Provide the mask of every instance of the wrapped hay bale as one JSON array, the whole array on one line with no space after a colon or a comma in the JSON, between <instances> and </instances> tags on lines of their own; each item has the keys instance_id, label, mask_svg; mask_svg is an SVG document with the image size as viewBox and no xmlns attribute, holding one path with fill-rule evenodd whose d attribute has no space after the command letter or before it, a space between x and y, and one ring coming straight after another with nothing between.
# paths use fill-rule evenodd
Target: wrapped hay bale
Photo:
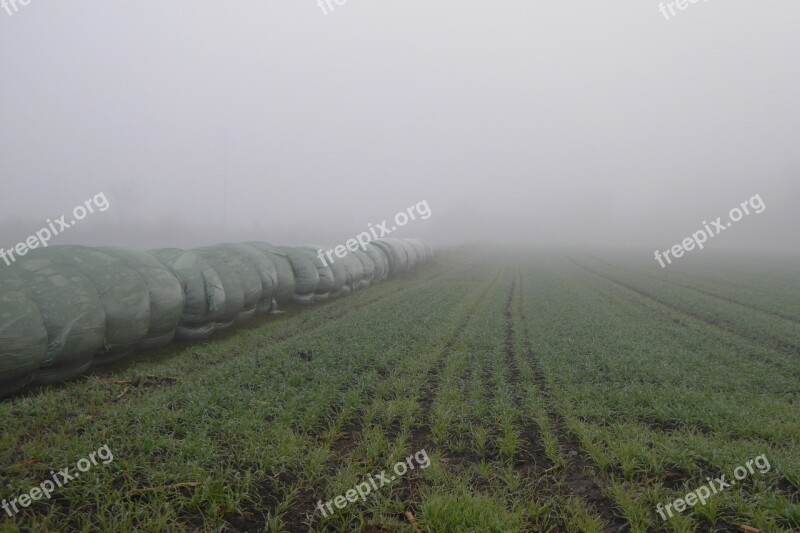
<instances>
[{"instance_id":1,"label":"wrapped hay bale","mask_svg":"<svg viewBox=\"0 0 800 533\"><path fill-rule=\"evenodd\" d=\"M140 275L146 284L149 298L150 314L150 322L146 337L136 345L136 349L156 349L167 345L173 340L177 328L181 321L184 307L184 288L176 276L153 256L145 252L113 247L101 247L97 250L121 260Z\"/></svg>"},{"instance_id":2,"label":"wrapped hay bale","mask_svg":"<svg viewBox=\"0 0 800 533\"><path fill-rule=\"evenodd\" d=\"M389 260L385 252L379 247L373 244L367 244L365 252L368 256L374 265L373 282L379 282L385 280L389 275Z\"/></svg>"},{"instance_id":3,"label":"wrapped hay bale","mask_svg":"<svg viewBox=\"0 0 800 533\"><path fill-rule=\"evenodd\" d=\"M32 298L24 280L12 273L11 269L1 265L0 270L0 398L10 395L22 389L33 381L39 368L45 362L48 346L48 334L38 307Z\"/></svg>"},{"instance_id":4,"label":"wrapped hay bale","mask_svg":"<svg viewBox=\"0 0 800 533\"><path fill-rule=\"evenodd\" d=\"M405 247L400 244L398 240L394 239L381 239L373 242L373 244L381 249L387 257L389 270L388 275L392 277L407 271L409 267L408 256Z\"/></svg>"},{"instance_id":5,"label":"wrapped hay bale","mask_svg":"<svg viewBox=\"0 0 800 533\"><path fill-rule=\"evenodd\" d=\"M360 262L362 266L363 276L361 283L360 288L368 288L372 282L373 278L374 278L375 268L374 264L367 253L361 250L358 250L353 253Z\"/></svg>"},{"instance_id":6,"label":"wrapped hay bale","mask_svg":"<svg viewBox=\"0 0 800 533\"><path fill-rule=\"evenodd\" d=\"M346 288L348 281L348 273L344 265L337 263L327 263L333 275L334 279L330 297L334 298L347 293Z\"/></svg>"},{"instance_id":7,"label":"wrapped hay bale","mask_svg":"<svg viewBox=\"0 0 800 533\"><path fill-rule=\"evenodd\" d=\"M336 261L342 265L343 265L347 272L347 277L351 293L361 288L361 283L363 279L363 267L359 259L349 250L344 257L340 259L337 257Z\"/></svg>"},{"instance_id":8,"label":"wrapped hay bale","mask_svg":"<svg viewBox=\"0 0 800 533\"><path fill-rule=\"evenodd\" d=\"M235 322L250 318L255 315L256 307L261 297L262 285L257 271L245 258L238 253L228 249L222 245L194 248L192 252L206 260L218 274L223 286L226 297L226 302L216 325L217 330L225 329L229 327Z\"/></svg>"},{"instance_id":9,"label":"wrapped hay bale","mask_svg":"<svg viewBox=\"0 0 800 533\"><path fill-rule=\"evenodd\" d=\"M305 245L296 247L298 249L308 253L309 258L313 261L315 266L318 270L321 280L326 276L329 269L332 276L332 283L330 289L329 297L334 298L339 296L345 291L347 283L347 273L344 266L335 262L332 263L326 259L320 259L319 252L321 247Z\"/></svg>"},{"instance_id":10,"label":"wrapped hay bale","mask_svg":"<svg viewBox=\"0 0 800 533\"><path fill-rule=\"evenodd\" d=\"M224 244L196 249L200 251L215 255L232 269L241 285L243 298L242 309L233 318L234 323L254 317L263 293L263 284L258 270L244 254L229 248ZM271 296L267 305L271 306Z\"/></svg>"},{"instance_id":11,"label":"wrapped hay bale","mask_svg":"<svg viewBox=\"0 0 800 533\"><path fill-rule=\"evenodd\" d=\"M148 252L175 275L184 289L184 304L183 313L175 336L177 340L194 341L205 340L212 335L226 305L226 296L221 279L215 269L204 259L195 253L173 248L167 248Z\"/></svg>"},{"instance_id":12,"label":"wrapped hay bale","mask_svg":"<svg viewBox=\"0 0 800 533\"><path fill-rule=\"evenodd\" d=\"M271 244L263 242L249 242L245 244L258 250L264 254L270 260L274 267L277 274L274 297L278 304L291 304L294 300L297 280L297 276L292 263L287 254Z\"/></svg>"},{"instance_id":13,"label":"wrapped hay bale","mask_svg":"<svg viewBox=\"0 0 800 533\"><path fill-rule=\"evenodd\" d=\"M325 300L329 297L331 288L333 284L333 277L329 268L327 271L327 276L323 282L320 277L320 272L315 265L314 261L309 257L309 253L297 248L285 247L278 248L289 257L297 277L294 298L294 302L301 305L307 305L319 301Z\"/></svg>"},{"instance_id":14,"label":"wrapped hay bale","mask_svg":"<svg viewBox=\"0 0 800 533\"><path fill-rule=\"evenodd\" d=\"M318 256L316 249L299 247L297 249L306 255L310 259L317 270L319 275L320 281L314 296L314 302L321 302L329 299L331 295L336 293L341 294L342 287L338 286L339 281L344 282L344 278L340 276L338 280L334 277L332 268Z\"/></svg>"},{"instance_id":15,"label":"wrapped hay bale","mask_svg":"<svg viewBox=\"0 0 800 533\"><path fill-rule=\"evenodd\" d=\"M133 352L136 345L146 338L150 325L150 299L146 283L137 271L129 267L121 260L92 248L81 246L53 246L39 251L39 256L57 259L68 262L93 283L102 303L106 318L106 326L104 345L94 357L94 365L107 364L121 359Z\"/></svg>"},{"instance_id":16,"label":"wrapped hay bale","mask_svg":"<svg viewBox=\"0 0 800 533\"><path fill-rule=\"evenodd\" d=\"M34 385L49 385L71 380L85 373L92 365L95 354L103 348L106 334L106 318L104 308L94 284L68 261L44 256L40 250L33 250L24 258L13 265L13 273L23 280L27 288L27 293L38 309L47 334L48 345L44 360L32 383Z\"/></svg>"},{"instance_id":17,"label":"wrapped hay bale","mask_svg":"<svg viewBox=\"0 0 800 533\"><path fill-rule=\"evenodd\" d=\"M430 258L430 250L428 246L423 242L417 239L404 239L404 241L411 245L415 249L417 256L418 260L418 264L424 264L428 262Z\"/></svg>"},{"instance_id":18,"label":"wrapped hay bale","mask_svg":"<svg viewBox=\"0 0 800 533\"><path fill-rule=\"evenodd\" d=\"M407 270L411 270L418 265L419 260L416 249L410 243L403 239L395 239L400 246L405 250L408 259Z\"/></svg>"},{"instance_id":19,"label":"wrapped hay bale","mask_svg":"<svg viewBox=\"0 0 800 533\"><path fill-rule=\"evenodd\" d=\"M261 314L268 314L277 309L277 302L274 297L278 278L276 267L266 253L246 244L232 243L218 245L218 249L229 250L233 253L237 254L250 263L258 275L261 283L261 289L260 298L256 306L256 313Z\"/></svg>"}]
</instances>

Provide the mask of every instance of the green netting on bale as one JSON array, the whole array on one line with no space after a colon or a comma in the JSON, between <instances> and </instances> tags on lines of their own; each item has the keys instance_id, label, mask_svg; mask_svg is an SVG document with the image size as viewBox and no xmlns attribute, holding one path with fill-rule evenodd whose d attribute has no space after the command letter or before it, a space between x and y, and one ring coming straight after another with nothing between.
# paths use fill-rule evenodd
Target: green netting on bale
<instances>
[{"instance_id":1,"label":"green netting on bale","mask_svg":"<svg viewBox=\"0 0 800 533\"><path fill-rule=\"evenodd\" d=\"M417 254L418 264L422 264L427 263L430 259L430 250L425 243L417 239L404 239L404 241L412 246L415 250Z\"/></svg>"},{"instance_id":2,"label":"green netting on bale","mask_svg":"<svg viewBox=\"0 0 800 533\"><path fill-rule=\"evenodd\" d=\"M278 281L278 277L276 268L268 254L252 246L238 243L232 243L228 244L222 244L218 247L231 250L246 259L255 269L259 276L261 283L261 295L255 310L259 314L268 314L277 309L277 303L275 297L276 288Z\"/></svg>"},{"instance_id":3,"label":"green netting on bale","mask_svg":"<svg viewBox=\"0 0 800 533\"><path fill-rule=\"evenodd\" d=\"M396 239L400 246L404 248L408 259L407 270L411 270L417 266L419 261L416 249L408 242L402 239Z\"/></svg>"},{"instance_id":4,"label":"green netting on bale","mask_svg":"<svg viewBox=\"0 0 800 533\"><path fill-rule=\"evenodd\" d=\"M334 277L332 269L318 257L318 252L307 249L304 251L318 271L320 281L317 290L315 292L314 301L319 302L328 300L331 294L336 289L336 281Z\"/></svg>"},{"instance_id":5,"label":"green netting on bale","mask_svg":"<svg viewBox=\"0 0 800 533\"><path fill-rule=\"evenodd\" d=\"M406 271L408 267L408 259L406 249L395 239L383 239L374 241L374 244L380 248L384 252L388 259L389 275L393 277Z\"/></svg>"},{"instance_id":6,"label":"green netting on bale","mask_svg":"<svg viewBox=\"0 0 800 533\"><path fill-rule=\"evenodd\" d=\"M305 245L296 248L307 252L309 257L313 262L318 271L321 280L326 279L330 270L331 280L329 297L334 298L339 296L344 292L351 292L346 290L348 284L347 277L347 273L344 265L330 262L327 258L321 260L319 256L320 247L316 246L309 246Z\"/></svg>"},{"instance_id":7,"label":"green netting on bale","mask_svg":"<svg viewBox=\"0 0 800 533\"><path fill-rule=\"evenodd\" d=\"M262 295L262 282L258 271L247 257L230 247L223 244L194 249L193 251L206 258L209 262L218 272L223 282L223 286L228 294L228 283L237 284L235 291L237 298L241 287L242 301L241 309L235 311L232 306L226 311L231 313L221 320L227 324L229 315L231 321L235 322L252 318L255 314Z\"/></svg>"},{"instance_id":8,"label":"green netting on bale","mask_svg":"<svg viewBox=\"0 0 800 533\"><path fill-rule=\"evenodd\" d=\"M205 340L211 336L215 330L215 326L226 306L226 296L222 282L216 270L204 259L195 253L173 248L155 250L148 252L171 271L178 279L184 288L184 308L180 323L176 330L176 339L191 341Z\"/></svg>"},{"instance_id":9,"label":"green netting on bale","mask_svg":"<svg viewBox=\"0 0 800 533\"><path fill-rule=\"evenodd\" d=\"M128 266L121 260L92 248L80 246L56 246L40 250L40 256L61 259L69 262L93 283L102 302L106 317L105 339L104 346L95 356L94 364L98 365L114 362L132 353L136 345L146 338L150 324L150 303L146 283L138 272Z\"/></svg>"},{"instance_id":10,"label":"green netting on bale","mask_svg":"<svg viewBox=\"0 0 800 533\"><path fill-rule=\"evenodd\" d=\"M372 261L374 267L373 282L379 282L385 280L389 275L389 260L385 252L379 247L373 244L368 244L366 247L366 253Z\"/></svg>"},{"instance_id":11,"label":"green netting on bale","mask_svg":"<svg viewBox=\"0 0 800 533\"><path fill-rule=\"evenodd\" d=\"M333 279L332 272L328 268L328 274L323 281L320 276L320 272L317 268L312 258L310 253L298 248L284 247L280 247L280 250L287 254L291 261L297 276L297 280L294 301L299 304L304 305L319 301L325 300L329 297L331 288L333 284Z\"/></svg>"},{"instance_id":12,"label":"green netting on bale","mask_svg":"<svg viewBox=\"0 0 800 533\"><path fill-rule=\"evenodd\" d=\"M45 358L33 381L34 385L56 384L79 376L89 369L96 353L103 348L106 331L106 318L104 308L94 284L67 260L46 257L41 250L34 250L11 266L13 272L24 280L31 298L38 308L48 335L48 345Z\"/></svg>"},{"instance_id":13,"label":"green netting on bale","mask_svg":"<svg viewBox=\"0 0 800 533\"><path fill-rule=\"evenodd\" d=\"M255 241L244 243L254 248L265 254L274 266L277 276L274 298L280 304L288 304L294 302L297 280L297 276L292 263L288 255L277 247L268 243Z\"/></svg>"},{"instance_id":14,"label":"green netting on bale","mask_svg":"<svg viewBox=\"0 0 800 533\"><path fill-rule=\"evenodd\" d=\"M355 290L430 260L431 248L419 240L384 239L329 263L318 255L317 247L275 247L267 243L224 244L187 251L171 248L145 253L113 247L56 246L32 251L0 273L0 396L11 394L29 384L44 385L67 381L84 373L92 365L113 360L136 349L164 346L173 339L195 341L207 339L214 331L253 315L257 310L266 313L273 309L278 298L299 303L322 301L344 290Z\"/></svg>"},{"instance_id":15,"label":"green netting on bale","mask_svg":"<svg viewBox=\"0 0 800 533\"><path fill-rule=\"evenodd\" d=\"M318 249L306 246L292 247L297 250L310 260L318 272L319 278L319 283L314 294L314 302L320 302L328 300L336 287L336 281L332 270L318 255Z\"/></svg>"},{"instance_id":16,"label":"green netting on bale","mask_svg":"<svg viewBox=\"0 0 800 533\"><path fill-rule=\"evenodd\" d=\"M346 292L346 288L348 284L348 274L345 266L337 262L331 263L328 262L328 266L332 272L334 280L331 292L331 297L337 297Z\"/></svg>"},{"instance_id":17,"label":"green netting on bale","mask_svg":"<svg viewBox=\"0 0 800 533\"><path fill-rule=\"evenodd\" d=\"M349 250L343 258L336 258L336 262L342 264L347 272L348 282L349 283L351 292L360 289L363 278L363 267L359 259Z\"/></svg>"},{"instance_id":18,"label":"green netting on bale","mask_svg":"<svg viewBox=\"0 0 800 533\"><path fill-rule=\"evenodd\" d=\"M21 278L15 275L4 265L0 265L0 398L14 393L28 385L34 378L38 369L45 361L48 345L48 334L38 307L30 295L26 282Z\"/></svg>"},{"instance_id":19,"label":"green netting on bale","mask_svg":"<svg viewBox=\"0 0 800 533\"><path fill-rule=\"evenodd\" d=\"M153 256L145 252L113 247L99 247L97 250L121 260L140 275L146 284L148 294L150 310L150 321L146 337L136 345L136 349L153 349L163 347L172 341L183 314L184 304L184 288L176 276Z\"/></svg>"},{"instance_id":20,"label":"green netting on bale","mask_svg":"<svg viewBox=\"0 0 800 533\"><path fill-rule=\"evenodd\" d=\"M363 277L361 281L361 288L365 289L369 287L373 279L375 272L375 267L373 262L367 253L361 250L357 250L352 254L361 262L363 274Z\"/></svg>"}]
</instances>

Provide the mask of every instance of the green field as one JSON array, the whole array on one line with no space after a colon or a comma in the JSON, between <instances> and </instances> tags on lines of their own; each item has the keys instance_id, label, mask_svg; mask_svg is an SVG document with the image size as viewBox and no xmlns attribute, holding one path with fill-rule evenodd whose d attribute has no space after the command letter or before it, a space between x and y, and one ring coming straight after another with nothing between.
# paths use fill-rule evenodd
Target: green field
<instances>
[{"instance_id":1,"label":"green field","mask_svg":"<svg viewBox=\"0 0 800 533\"><path fill-rule=\"evenodd\" d=\"M322 305L254 321L202 345L179 345L157 353L144 353L124 367L104 369L64 386L33 390L0 403L0 500L16 498L107 443L115 459L100 464L11 517L0 509L0 531L456 531L735 531L741 523L765 531L800 531L800 265L795 258L699 254L661 270L648 253L458 250L440 253L432 263L411 273ZM316 507L423 449L431 466L413 470L326 518ZM743 480L664 522L655 510L725 474L762 455L769 460L769 471L749 473Z\"/></svg>"}]
</instances>

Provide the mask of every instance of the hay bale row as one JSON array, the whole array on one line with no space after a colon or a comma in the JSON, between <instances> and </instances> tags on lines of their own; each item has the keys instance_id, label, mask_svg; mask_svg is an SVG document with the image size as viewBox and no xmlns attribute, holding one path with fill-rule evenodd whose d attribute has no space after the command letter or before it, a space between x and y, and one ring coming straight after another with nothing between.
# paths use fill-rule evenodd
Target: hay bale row
<instances>
[{"instance_id":1,"label":"hay bale row","mask_svg":"<svg viewBox=\"0 0 800 533\"><path fill-rule=\"evenodd\" d=\"M144 252L111 247L56 246L34 250L9 267L0 266L0 398L29 386L54 384L74 379L93 367L122 360L136 351L163 347L174 340L198 342L245 319L276 312L279 305L308 305L351 293L407 271L430 260L432 250L423 242L411 239L382 239L332 261L320 253L320 246L285 247L261 242L231 243L186 250L171 248Z\"/></svg>"}]
</instances>

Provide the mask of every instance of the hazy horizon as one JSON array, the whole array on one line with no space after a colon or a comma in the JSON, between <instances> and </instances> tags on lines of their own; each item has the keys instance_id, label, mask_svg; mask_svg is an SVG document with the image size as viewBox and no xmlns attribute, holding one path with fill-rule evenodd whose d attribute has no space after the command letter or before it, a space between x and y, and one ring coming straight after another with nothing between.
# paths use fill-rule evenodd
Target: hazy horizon
<instances>
[{"instance_id":1,"label":"hazy horizon","mask_svg":"<svg viewBox=\"0 0 800 533\"><path fill-rule=\"evenodd\" d=\"M428 201L433 216L412 222L392 236L424 238L437 247L474 242L502 242L538 245L669 247L758 193L767 207L761 215L745 217L708 249L798 250L800 146L799 76L800 36L795 27L800 5L788 2L700 2L667 21L655 1L596 4L437 2L370 3L349 0L325 15L315 2L245 2L224 6L204 0L110 4L93 0L59 5L34 0L11 15L0 9L0 174L3 178L0 246L8 248L100 191L108 195L110 210L89 216L51 244L116 244L142 248L166 246L188 247L223 241L261 240L279 243L339 243L421 201Z\"/></svg>"}]
</instances>

